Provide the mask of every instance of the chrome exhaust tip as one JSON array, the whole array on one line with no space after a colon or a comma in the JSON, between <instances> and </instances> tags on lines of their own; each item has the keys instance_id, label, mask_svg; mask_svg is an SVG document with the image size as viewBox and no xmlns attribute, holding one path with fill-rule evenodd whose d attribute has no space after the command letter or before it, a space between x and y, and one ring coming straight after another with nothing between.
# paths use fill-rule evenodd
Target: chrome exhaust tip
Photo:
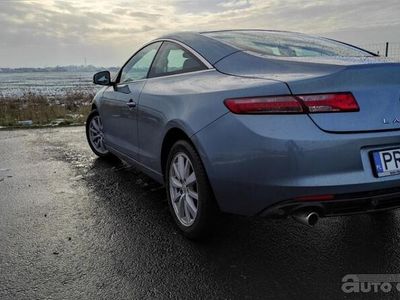
<instances>
[{"instance_id":1,"label":"chrome exhaust tip","mask_svg":"<svg viewBox=\"0 0 400 300\"><path fill-rule=\"evenodd\" d=\"M296 213L291 217L295 218L293 219L304 225L311 226L311 227L315 225L318 221L319 219L319 215L317 212L313 211L305 211Z\"/></svg>"}]
</instances>

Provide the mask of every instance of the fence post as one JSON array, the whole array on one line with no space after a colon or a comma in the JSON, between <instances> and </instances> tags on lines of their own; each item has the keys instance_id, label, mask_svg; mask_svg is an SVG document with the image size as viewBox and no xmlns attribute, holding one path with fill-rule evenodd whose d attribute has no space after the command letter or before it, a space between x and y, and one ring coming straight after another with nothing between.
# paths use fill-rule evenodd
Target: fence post
<instances>
[{"instance_id":1,"label":"fence post","mask_svg":"<svg viewBox=\"0 0 400 300\"><path fill-rule=\"evenodd\" d=\"M385 57L388 57L389 49L389 42L386 42Z\"/></svg>"}]
</instances>

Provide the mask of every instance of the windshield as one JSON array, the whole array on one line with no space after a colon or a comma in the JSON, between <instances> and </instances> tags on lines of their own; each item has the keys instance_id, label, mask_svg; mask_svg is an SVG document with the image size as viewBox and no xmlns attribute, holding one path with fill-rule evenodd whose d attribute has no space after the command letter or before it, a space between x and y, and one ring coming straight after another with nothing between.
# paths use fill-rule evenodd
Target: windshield
<instances>
[{"instance_id":1,"label":"windshield","mask_svg":"<svg viewBox=\"0 0 400 300\"><path fill-rule=\"evenodd\" d=\"M245 51L251 51L263 55L287 57L304 57L327 56L362 57L363 56L373 56L370 53L354 47L324 38L315 37L302 34L285 32L261 31L221 31L219 32L212 32L202 33L205 35L211 37Z\"/></svg>"}]
</instances>

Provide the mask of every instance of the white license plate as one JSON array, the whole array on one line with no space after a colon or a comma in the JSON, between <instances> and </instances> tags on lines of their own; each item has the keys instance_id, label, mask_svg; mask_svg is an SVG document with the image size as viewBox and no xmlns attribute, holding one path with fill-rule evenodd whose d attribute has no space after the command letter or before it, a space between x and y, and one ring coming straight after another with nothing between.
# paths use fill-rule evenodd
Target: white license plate
<instances>
[{"instance_id":1,"label":"white license plate","mask_svg":"<svg viewBox=\"0 0 400 300\"><path fill-rule=\"evenodd\" d=\"M372 152L374 165L375 165L376 175L380 177L395 175L400 174L400 148L396 149L386 150Z\"/></svg>"}]
</instances>

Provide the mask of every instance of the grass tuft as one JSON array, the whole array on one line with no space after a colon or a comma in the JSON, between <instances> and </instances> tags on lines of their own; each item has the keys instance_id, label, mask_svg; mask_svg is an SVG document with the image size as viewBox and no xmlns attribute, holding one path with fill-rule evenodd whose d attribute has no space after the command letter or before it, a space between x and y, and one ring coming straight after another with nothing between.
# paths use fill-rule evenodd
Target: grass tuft
<instances>
[{"instance_id":1,"label":"grass tuft","mask_svg":"<svg viewBox=\"0 0 400 300\"><path fill-rule=\"evenodd\" d=\"M64 95L54 98L30 92L26 92L21 96L0 96L0 126L11 127L22 127L32 123L30 126L66 125L77 124L83 124L91 108L90 103L94 96L93 94L87 92L75 91L67 91ZM23 121L28 121L24 125Z\"/></svg>"}]
</instances>

